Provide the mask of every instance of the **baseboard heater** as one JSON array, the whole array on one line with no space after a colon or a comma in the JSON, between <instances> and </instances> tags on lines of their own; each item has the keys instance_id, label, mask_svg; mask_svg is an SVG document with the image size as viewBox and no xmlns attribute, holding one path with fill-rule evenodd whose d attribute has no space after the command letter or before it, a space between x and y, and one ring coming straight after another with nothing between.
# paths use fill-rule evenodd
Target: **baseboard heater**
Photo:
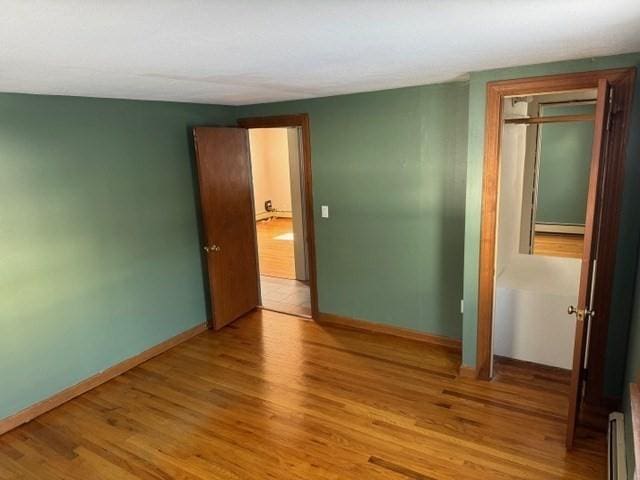
<instances>
[{"instance_id":1,"label":"baseboard heater","mask_svg":"<svg viewBox=\"0 0 640 480\"><path fill-rule=\"evenodd\" d=\"M585 225L568 224L540 223L535 223L535 233L568 234L584 235L585 229Z\"/></svg>"},{"instance_id":2,"label":"baseboard heater","mask_svg":"<svg viewBox=\"0 0 640 480\"><path fill-rule=\"evenodd\" d=\"M608 480L628 480L627 474L625 446L624 423L624 415L619 412L614 412L609 415L608 438Z\"/></svg>"}]
</instances>

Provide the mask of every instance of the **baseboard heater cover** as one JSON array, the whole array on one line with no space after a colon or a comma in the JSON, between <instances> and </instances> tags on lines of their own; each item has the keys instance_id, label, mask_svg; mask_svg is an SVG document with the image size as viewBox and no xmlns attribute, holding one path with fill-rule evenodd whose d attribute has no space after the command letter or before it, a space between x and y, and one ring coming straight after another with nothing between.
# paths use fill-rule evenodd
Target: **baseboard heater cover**
<instances>
[{"instance_id":1,"label":"baseboard heater cover","mask_svg":"<svg viewBox=\"0 0 640 480\"><path fill-rule=\"evenodd\" d=\"M609 417L608 437L607 441L608 445L608 480L627 480L626 456L624 428L624 415L619 412L612 412Z\"/></svg>"},{"instance_id":2,"label":"baseboard heater cover","mask_svg":"<svg viewBox=\"0 0 640 480\"><path fill-rule=\"evenodd\" d=\"M584 235L585 229L585 225L569 224L563 224L541 223L535 223L535 233L545 233L568 234Z\"/></svg>"}]
</instances>

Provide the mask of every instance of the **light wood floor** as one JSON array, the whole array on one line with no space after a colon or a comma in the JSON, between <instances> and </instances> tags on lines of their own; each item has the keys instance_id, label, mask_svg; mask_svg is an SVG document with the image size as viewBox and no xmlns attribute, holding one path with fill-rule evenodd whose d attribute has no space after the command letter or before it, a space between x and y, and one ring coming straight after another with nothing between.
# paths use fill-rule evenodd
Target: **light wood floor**
<instances>
[{"instance_id":1,"label":"light wood floor","mask_svg":"<svg viewBox=\"0 0 640 480\"><path fill-rule=\"evenodd\" d=\"M274 237L293 232L292 224L292 220L288 218L275 218L267 221L260 221L256 222L257 228L258 248L260 273L263 275L289 279L295 279L294 241L289 240L279 240Z\"/></svg>"},{"instance_id":2,"label":"light wood floor","mask_svg":"<svg viewBox=\"0 0 640 480\"><path fill-rule=\"evenodd\" d=\"M322 326L290 316L257 311L220 331L200 335L22 427L0 437L0 478L97 480L104 479L397 479L605 479L605 435L584 430L575 450L567 454L564 447L566 377L506 365L498 368L498 377L490 383L456 377L460 354L449 349L381 335Z\"/></svg>"},{"instance_id":3,"label":"light wood floor","mask_svg":"<svg viewBox=\"0 0 640 480\"><path fill-rule=\"evenodd\" d=\"M563 234L536 233L534 239L534 254L541 255L566 257L577 258L582 258L584 240L583 235Z\"/></svg>"}]
</instances>

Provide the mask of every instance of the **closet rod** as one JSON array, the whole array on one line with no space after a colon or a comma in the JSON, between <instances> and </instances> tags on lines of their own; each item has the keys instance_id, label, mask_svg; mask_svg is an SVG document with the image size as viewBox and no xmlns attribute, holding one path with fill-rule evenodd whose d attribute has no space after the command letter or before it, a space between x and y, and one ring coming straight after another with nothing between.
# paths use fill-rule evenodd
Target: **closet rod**
<instances>
[{"instance_id":1,"label":"closet rod","mask_svg":"<svg viewBox=\"0 0 640 480\"><path fill-rule=\"evenodd\" d=\"M590 121L594 120L594 114L576 114L574 115L563 115L542 117L520 118L504 119L505 124L533 124L556 123L566 122L585 121Z\"/></svg>"}]
</instances>

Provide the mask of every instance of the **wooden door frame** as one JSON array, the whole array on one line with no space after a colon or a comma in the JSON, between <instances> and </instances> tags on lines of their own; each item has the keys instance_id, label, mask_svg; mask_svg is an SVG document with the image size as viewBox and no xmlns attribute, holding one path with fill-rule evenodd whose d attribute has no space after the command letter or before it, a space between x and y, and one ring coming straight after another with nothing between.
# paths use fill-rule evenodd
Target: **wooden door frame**
<instances>
[{"instance_id":1,"label":"wooden door frame","mask_svg":"<svg viewBox=\"0 0 640 480\"><path fill-rule=\"evenodd\" d=\"M319 315L317 285L316 251L315 244L314 212L313 207L312 172L310 132L309 117L307 113L298 114L244 118L237 121L240 127L248 129L261 128L278 128L297 127L301 129L302 151L302 163L304 174L303 180L304 184L303 200L305 208L306 246L308 260L310 296L312 319L317 320Z\"/></svg>"},{"instance_id":2,"label":"wooden door frame","mask_svg":"<svg viewBox=\"0 0 640 480\"><path fill-rule=\"evenodd\" d=\"M598 262L598 279L600 286L596 292L594 303L597 314L592 323L590 337L590 347L588 363L589 381L587 385L586 398L591 403L603 404L605 400L603 392L604 366L614 268L617 243L622 189L624 181L624 166L636 69L632 68L617 69L555 75L491 82L487 83L487 95L485 127L481 224L476 359L476 378L488 380L491 374L493 323L493 308L495 289L495 261L500 152L503 117L503 99L507 97L597 88L599 79L606 79L614 88L614 97L611 133L607 146L608 168L604 189L603 241Z\"/></svg>"}]
</instances>

